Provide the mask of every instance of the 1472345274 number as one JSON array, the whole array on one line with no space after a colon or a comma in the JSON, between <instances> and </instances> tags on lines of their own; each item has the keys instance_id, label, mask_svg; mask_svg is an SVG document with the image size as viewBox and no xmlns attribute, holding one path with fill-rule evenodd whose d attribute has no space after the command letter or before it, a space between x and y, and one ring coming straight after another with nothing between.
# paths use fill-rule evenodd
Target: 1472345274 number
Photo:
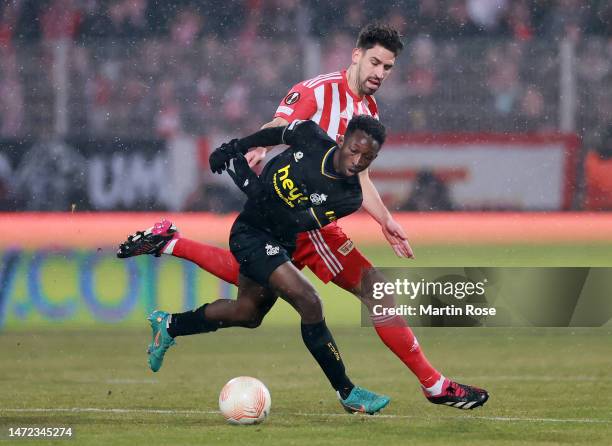
<instances>
[{"instance_id":1,"label":"1472345274 number","mask_svg":"<svg viewBox=\"0 0 612 446\"><path fill-rule=\"evenodd\" d=\"M8 427L8 436L11 438L31 438L48 437L52 438L65 437L69 438L73 436L73 432L72 427L52 427L42 426L31 427L33 426L23 427Z\"/></svg>"}]
</instances>

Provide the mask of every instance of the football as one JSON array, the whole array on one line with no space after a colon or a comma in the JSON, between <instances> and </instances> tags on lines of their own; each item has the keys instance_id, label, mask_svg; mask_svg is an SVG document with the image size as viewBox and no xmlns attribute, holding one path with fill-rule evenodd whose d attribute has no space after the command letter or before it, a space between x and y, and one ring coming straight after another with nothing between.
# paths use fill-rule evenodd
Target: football
<instances>
[{"instance_id":1,"label":"football","mask_svg":"<svg viewBox=\"0 0 612 446\"><path fill-rule=\"evenodd\" d=\"M245 425L262 423L270 413L271 401L271 396L266 386L259 380L254 377L235 377L227 382L220 392L219 401L219 407L222 414L230 424Z\"/></svg>"}]
</instances>

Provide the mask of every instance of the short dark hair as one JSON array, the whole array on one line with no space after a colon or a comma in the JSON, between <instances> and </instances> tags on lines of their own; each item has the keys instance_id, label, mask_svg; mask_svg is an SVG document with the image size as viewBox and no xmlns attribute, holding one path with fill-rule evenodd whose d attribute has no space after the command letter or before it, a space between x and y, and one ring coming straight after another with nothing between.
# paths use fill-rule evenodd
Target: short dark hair
<instances>
[{"instance_id":1,"label":"short dark hair","mask_svg":"<svg viewBox=\"0 0 612 446\"><path fill-rule=\"evenodd\" d=\"M355 130L361 130L370 136L382 146L384 144L386 137L386 130L383 124L378 120L368 115L359 115L354 117L349 122L345 134L345 138L348 138Z\"/></svg>"},{"instance_id":2,"label":"short dark hair","mask_svg":"<svg viewBox=\"0 0 612 446\"><path fill-rule=\"evenodd\" d=\"M357 40L356 47L365 50L372 48L377 44L394 53L396 57L403 49L403 44L401 41L399 32L394 28L388 25L376 22L365 25L361 30Z\"/></svg>"}]
</instances>

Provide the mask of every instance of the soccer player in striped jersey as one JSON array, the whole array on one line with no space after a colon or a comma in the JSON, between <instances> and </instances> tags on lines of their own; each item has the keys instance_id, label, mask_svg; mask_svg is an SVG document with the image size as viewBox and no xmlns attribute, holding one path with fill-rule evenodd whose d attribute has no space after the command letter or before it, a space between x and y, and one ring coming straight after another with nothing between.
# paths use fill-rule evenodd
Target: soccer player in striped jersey
<instances>
[{"instance_id":1,"label":"soccer player in striped jersey","mask_svg":"<svg viewBox=\"0 0 612 446\"><path fill-rule=\"evenodd\" d=\"M282 100L274 115L274 119L261 128L285 126L296 120L313 120L334 140L343 135L351 118L365 113L378 119L378 107L373 96L391 72L403 45L396 30L383 24L369 24L362 29L352 52L351 65L345 70L321 75L296 84ZM373 306L372 284L385 280L336 223L320 229L299 233L292 261L298 268L309 267L323 283L332 282L353 294L371 310ZM374 328L381 339L417 377L428 400L433 403L468 409L480 406L486 402L488 395L485 391L451 381L440 373L428 362L411 330L401 316L376 316L371 313ZM142 254L169 254L192 261L207 271L230 283L238 284L239 266L230 251L181 237L172 222L163 221L148 230L138 232L121 247L118 256L125 257ZM405 258L415 257L403 229L384 205L366 170L359 174L363 195L363 207L381 226L382 231L397 256ZM253 166L264 160L267 148L258 148L246 154L249 165Z\"/></svg>"}]
</instances>

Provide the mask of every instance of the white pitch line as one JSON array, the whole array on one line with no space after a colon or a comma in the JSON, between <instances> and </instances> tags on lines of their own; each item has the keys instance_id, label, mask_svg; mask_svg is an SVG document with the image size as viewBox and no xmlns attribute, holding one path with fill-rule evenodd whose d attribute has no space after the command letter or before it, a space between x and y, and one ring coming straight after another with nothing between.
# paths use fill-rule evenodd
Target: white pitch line
<instances>
[{"instance_id":1,"label":"white pitch line","mask_svg":"<svg viewBox=\"0 0 612 446\"><path fill-rule=\"evenodd\" d=\"M55 412L64 413L70 412L75 413L83 413L87 412L94 413L139 413L162 414L180 415L191 414L197 414L201 415L206 414L219 414L219 411L182 410L160 409L134 409L112 408L32 408L0 408L0 412L29 413L51 413Z\"/></svg>"},{"instance_id":2,"label":"white pitch line","mask_svg":"<svg viewBox=\"0 0 612 446\"><path fill-rule=\"evenodd\" d=\"M585 382L612 381L612 377L604 376L600 377L590 376L557 376L535 375L497 375L495 376L477 376L463 377L459 376L453 378L460 381L463 380L471 380L476 381L480 380L497 381L548 381L552 382L556 381L577 382Z\"/></svg>"},{"instance_id":3,"label":"white pitch line","mask_svg":"<svg viewBox=\"0 0 612 446\"><path fill-rule=\"evenodd\" d=\"M104 382L107 384L158 384L159 382L158 380L154 379L109 379Z\"/></svg>"},{"instance_id":4,"label":"white pitch line","mask_svg":"<svg viewBox=\"0 0 612 446\"><path fill-rule=\"evenodd\" d=\"M0 408L0 412L19 413L133 413L156 414L181 415L219 415L218 411L155 409L91 408ZM464 421L473 419L478 420L506 422L532 422L555 423L576 423L611 424L612 420L608 419L574 419L544 418L498 417L476 416L437 416L436 419L455 420L460 420ZM286 413L286 415L309 417L344 417L348 414L336 413L307 413L300 412L296 413ZM372 419L380 418L391 419L424 419L428 417L405 415L379 414L372 417Z\"/></svg>"}]
</instances>

